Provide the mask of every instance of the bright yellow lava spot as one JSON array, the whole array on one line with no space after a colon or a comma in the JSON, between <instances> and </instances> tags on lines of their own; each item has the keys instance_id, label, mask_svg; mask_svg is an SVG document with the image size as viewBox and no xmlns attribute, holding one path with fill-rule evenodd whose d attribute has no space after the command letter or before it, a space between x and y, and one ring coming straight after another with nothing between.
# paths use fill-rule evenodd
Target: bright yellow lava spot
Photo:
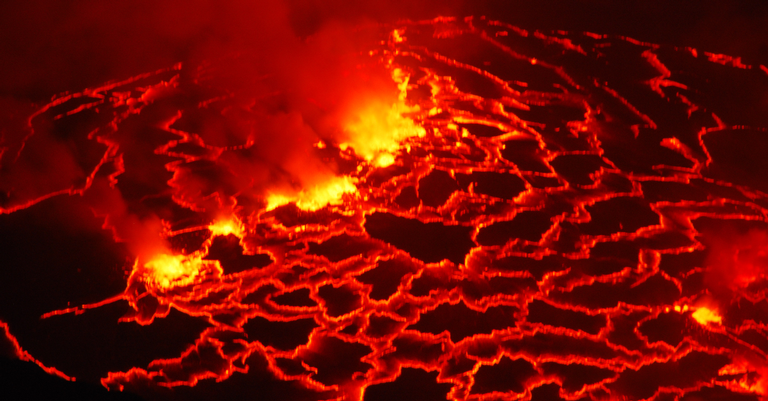
<instances>
[{"instance_id":1,"label":"bright yellow lava spot","mask_svg":"<svg viewBox=\"0 0 768 401\"><path fill-rule=\"evenodd\" d=\"M395 156L389 153L383 153L379 155L378 156L375 161L374 164L379 167L386 167L392 165L395 161Z\"/></svg>"},{"instance_id":2,"label":"bright yellow lava spot","mask_svg":"<svg viewBox=\"0 0 768 401\"><path fill-rule=\"evenodd\" d=\"M356 110L345 125L345 131L348 136L348 140L339 146L343 150L351 146L357 155L380 166L379 156L389 154L390 156L384 156L384 162L391 156L394 162L393 154L398 150L402 141L412 137L424 137L427 132L404 114L419 112L419 106L408 106L405 102L408 87L409 75L398 68L393 68L392 77L397 84L399 92L398 99L395 103L389 104L382 101L374 101L368 102L361 108Z\"/></svg>"},{"instance_id":3,"label":"bright yellow lava spot","mask_svg":"<svg viewBox=\"0 0 768 401\"><path fill-rule=\"evenodd\" d=\"M203 266L203 263L199 255L177 255L161 254L150 261L144 264L150 283L164 289L170 288L174 286L184 285L192 283L200 273Z\"/></svg>"},{"instance_id":4,"label":"bright yellow lava spot","mask_svg":"<svg viewBox=\"0 0 768 401\"><path fill-rule=\"evenodd\" d=\"M242 223L235 219L229 219L227 220L221 220L214 223L208 226L208 228L214 236L226 236L232 234L240 238L243 236L243 230Z\"/></svg>"},{"instance_id":5,"label":"bright yellow lava spot","mask_svg":"<svg viewBox=\"0 0 768 401\"><path fill-rule=\"evenodd\" d=\"M393 153L397 151L402 141L411 137L424 137L426 133L423 127L417 125L410 119L405 117L401 114L414 111L404 104L398 103L389 106L373 103L359 113L356 120L346 126L346 130L350 135L348 142L342 144L353 148L358 155L369 161L373 160L381 152Z\"/></svg>"},{"instance_id":6,"label":"bright yellow lava spot","mask_svg":"<svg viewBox=\"0 0 768 401\"><path fill-rule=\"evenodd\" d=\"M272 210L280 206L293 202L295 202L297 207L303 210L314 211L322 208L329 204L336 205L341 203L344 194L356 192L357 190L351 177L345 176L340 177L335 177L323 183L301 191L294 195L274 194L267 195L267 210Z\"/></svg>"},{"instance_id":7,"label":"bright yellow lava spot","mask_svg":"<svg viewBox=\"0 0 768 401\"><path fill-rule=\"evenodd\" d=\"M295 200L290 197L278 194L271 194L267 196L267 205L266 210L272 210L280 206L290 203Z\"/></svg>"},{"instance_id":8,"label":"bright yellow lava spot","mask_svg":"<svg viewBox=\"0 0 768 401\"><path fill-rule=\"evenodd\" d=\"M404 30L400 30L394 29L392 35L394 42L398 43L403 42L404 38L403 39L402 34Z\"/></svg>"},{"instance_id":9,"label":"bright yellow lava spot","mask_svg":"<svg viewBox=\"0 0 768 401\"><path fill-rule=\"evenodd\" d=\"M705 307L699 307L692 315L693 318L701 324L704 325L711 323L722 324L722 317L718 315L716 311Z\"/></svg>"}]
</instances>

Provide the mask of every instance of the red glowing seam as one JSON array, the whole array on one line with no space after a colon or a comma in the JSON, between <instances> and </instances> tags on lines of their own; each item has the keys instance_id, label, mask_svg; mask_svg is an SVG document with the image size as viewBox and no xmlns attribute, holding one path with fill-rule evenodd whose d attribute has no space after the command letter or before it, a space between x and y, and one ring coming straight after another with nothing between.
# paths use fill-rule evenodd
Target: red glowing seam
<instances>
[{"instance_id":1,"label":"red glowing seam","mask_svg":"<svg viewBox=\"0 0 768 401\"><path fill-rule=\"evenodd\" d=\"M702 176L697 178L705 182L720 186L731 188L735 189L744 195L744 196L753 200L763 196L764 195L759 195L759 191L725 181L721 180L714 179ZM737 202L739 201L732 200L731 201Z\"/></svg>"},{"instance_id":2,"label":"red glowing seam","mask_svg":"<svg viewBox=\"0 0 768 401\"><path fill-rule=\"evenodd\" d=\"M534 37L541 39L549 43L556 43L560 45L567 50L573 51L586 56L587 54L580 45L574 45L570 39L564 38L560 38L553 36L549 36L537 31L534 32ZM559 31L560 34L563 35L567 34L567 32Z\"/></svg>"},{"instance_id":3,"label":"red glowing seam","mask_svg":"<svg viewBox=\"0 0 768 401\"><path fill-rule=\"evenodd\" d=\"M102 98L95 102L87 103L65 113L54 116L53 119L54 121L69 116L73 115L80 112L84 110L90 109L105 103L104 95L94 95L94 97Z\"/></svg>"},{"instance_id":4,"label":"red glowing seam","mask_svg":"<svg viewBox=\"0 0 768 401\"><path fill-rule=\"evenodd\" d=\"M648 62L652 66L662 74L648 81L648 83L654 91L664 98L668 98L661 88L661 87L674 86L683 89L687 89L686 85L668 79L672 74L670 70L659 60L657 55L650 50L646 50L641 54Z\"/></svg>"},{"instance_id":5,"label":"red glowing seam","mask_svg":"<svg viewBox=\"0 0 768 401\"><path fill-rule=\"evenodd\" d=\"M173 66L142 74L120 81L109 83L93 89L87 89L81 92L73 94L66 94L60 97L54 96L51 102L47 104L42 108L30 116L29 121L30 121L39 115L44 113L51 108L62 104L72 99L86 96L103 97L102 92L105 92L121 86L124 86L142 79L154 76L158 76L163 73L173 71L180 71L182 67L182 63L178 63Z\"/></svg>"},{"instance_id":6,"label":"red glowing seam","mask_svg":"<svg viewBox=\"0 0 768 401\"><path fill-rule=\"evenodd\" d=\"M618 376L611 378L607 378L593 384L584 384L581 389L571 392L566 391L563 387L564 380L556 376L550 377L544 376L542 371L535 364L534 367L539 375L533 380L528 380L525 384L523 393L493 391L489 393L475 394L468 394L471 388L474 384L474 378L470 377L470 384L467 385L466 393L461 396L460 399L466 399L472 401L478 401L504 399L510 397L510 393L515 397L528 397L534 389L543 385L554 383L561 387L560 396L569 399L580 399L588 395L586 392L601 388L604 389L604 385L611 382ZM479 365L472 373L476 375Z\"/></svg>"},{"instance_id":7,"label":"red glowing seam","mask_svg":"<svg viewBox=\"0 0 768 401\"><path fill-rule=\"evenodd\" d=\"M153 73L147 73L131 78L127 80L103 86L96 89L68 95L57 99L48 104L30 116L28 120L28 125L30 128L30 133L23 139L21 144L14 159L16 161L25 147L26 142L35 132L31 129L33 119L42 114L51 108L65 103L71 99L88 96L103 98L98 102L94 102L82 105L74 110L66 113L67 116L83 110L104 104L104 96L99 93L151 76L158 75L166 71L178 70L182 67L180 63L173 67L159 70ZM64 194L75 195L75 194L82 195L91 185L102 166L113 159L117 153L119 146L113 142L96 135L99 129L92 131L87 135L88 139L96 138L98 142L107 145L104 155L88 176L85 183L82 188L78 188L72 187L53 192L31 200L11 208L0 208L0 214L9 214L19 210L25 209L50 198L55 196ZM118 166L118 171L110 176L110 181L115 176L119 175L120 166ZM113 127L121 118L117 116L112 122ZM62 117L63 115L54 116L54 120Z\"/></svg>"},{"instance_id":8,"label":"red glowing seam","mask_svg":"<svg viewBox=\"0 0 768 401\"><path fill-rule=\"evenodd\" d=\"M674 353L665 357L643 355L641 351L629 350L622 346L610 343L607 339L596 340L582 336L576 337L555 332L546 332L535 326L532 330L521 331L519 335L514 335L507 337L501 337L497 339L499 343L504 343L497 348L497 354L493 358L498 358L499 353L505 353L512 357L524 357L528 359L534 359L539 363L553 362L566 365L575 364L598 367L619 372L629 369L636 370L644 366L659 362L665 362L674 357ZM585 356L585 352L581 354L577 351L573 354L565 355L558 353L549 353L545 351L538 352L525 349L525 341L538 335L540 333L570 340L576 340L593 345L600 345L611 351L614 356L606 358L590 356ZM511 341L519 341L521 349L516 352L509 348L516 345ZM471 359L482 360L489 360L477 357Z\"/></svg>"},{"instance_id":9,"label":"red glowing seam","mask_svg":"<svg viewBox=\"0 0 768 401\"><path fill-rule=\"evenodd\" d=\"M4 331L4 335L13 348L16 357L22 361L31 362L37 365L48 374L59 377L68 381L75 381L76 379L63 373L54 367L48 367L40 361L33 357L29 352L22 349L17 339L11 334L10 327L4 321L0 320L0 328Z\"/></svg>"},{"instance_id":10,"label":"red glowing seam","mask_svg":"<svg viewBox=\"0 0 768 401\"><path fill-rule=\"evenodd\" d=\"M162 374L158 372L149 372L141 368L134 367L126 372L111 372L107 373L107 377L101 379L101 384L105 387L111 390L123 391L125 387L121 382L136 382L140 383L146 381L153 382L154 378Z\"/></svg>"},{"instance_id":11,"label":"red glowing seam","mask_svg":"<svg viewBox=\"0 0 768 401\"><path fill-rule=\"evenodd\" d=\"M605 39L609 37L609 35L599 34L594 33L590 32L583 32L582 34L585 36L590 37L594 39Z\"/></svg>"},{"instance_id":12,"label":"red glowing seam","mask_svg":"<svg viewBox=\"0 0 768 401\"><path fill-rule=\"evenodd\" d=\"M681 171L687 171L696 174L700 174L701 170L704 166L701 164L701 160L694 155L694 151L692 149L675 137L662 139L660 145L673 150L679 153L693 164L693 166L689 168L684 168L680 167Z\"/></svg>"},{"instance_id":13,"label":"red glowing seam","mask_svg":"<svg viewBox=\"0 0 768 401\"><path fill-rule=\"evenodd\" d=\"M525 37L527 37L529 34L527 30L514 26L510 24L499 21L488 20L487 23L490 26L499 26L513 31L520 36ZM562 32L564 31L560 31L558 32Z\"/></svg>"},{"instance_id":14,"label":"red glowing seam","mask_svg":"<svg viewBox=\"0 0 768 401\"><path fill-rule=\"evenodd\" d=\"M653 129L657 129L657 124L648 116L641 112L631 104L617 92L606 85L599 83L596 78L593 82L595 86L603 90L621 102L625 107L642 120L647 124L649 128Z\"/></svg>"},{"instance_id":15,"label":"red glowing seam","mask_svg":"<svg viewBox=\"0 0 768 401\"><path fill-rule=\"evenodd\" d=\"M56 196L61 195L83 195L91 186L102 166L113 160L114 154L117 150L117 146L109 146L106 150L100 161L86 178L85 182L81 188L72 187L52 192L10 208L4 208L0 207L0 214L8 214L16 212L20 210L26 209L34 205Z\"/></svg>"},{"instance_id":16,"label":"red glowing seam","mask_svg":"<svg viewBox=\"0 0 768 401\"><path fill-rule=\"evenodd\" d=\"M692 102L685 96L678 92L674 93L682 102L688 106L688 116L689 120L692 115L692 113L696 111L701 109L699 105L697 105Z\"/></svg>"},{"instance_id":17,"label":"red glowing seam","mask_svg":"<svg viewBox=\"0 0 768 401\"><path fill-rule=\"evenodd\" d=\"M222 366L218 367L219 372L213 372L201 366L205 371L196 374L192 372L190 380L180 380L161 382L157 382L160 386L173 387L182 385L195 386L200 379L211 378L215 378L219 381L225 379L239 369L233 366L233 361L238 357L228 357L222 352L223 343L214 338L207 337L207 334L213 332L213 328L205 331L195 343L195 344L182 353L180 357L176 358L155 360L148 365L148 369L156 369L162 375L167 377L164 373L164 368L172 367L176 365L183 370L185 366L184 362L185 358L200 351L200 346L212 346L220 360L219 362L225 362L227 366ZM197 360L200 358L195 358L192 360Z\"/></svg>"},{"instance_id":18,"label":"red glowing seam","mask_svg":"<svg viewBox=\"0 0 768 401\"><path fill-rule=\"evenodd\" d=\"M124 389L123 383L135 381L134 377L143 377L159 386L172 387L184 385L193 387L200 379L215 378L219 381L224 380L236 372L247 373L249 368L246 364L242 369L234 365L236 360L243 361L254 352L246 347L242 354L236 354L232 356L225 355L222 350L224 344L220 341L209 336L216 333L219 329L212 327L203 332L200 338L177 358L155 360L150 363L147 369L133 368L127 372L110 372L106 378L102 379L102 384L108 388ZM164 371L164 367L169 372L175 369L183 371L185 368L194 369L195 365L184 362L187 357L199 352L202 346L212 347L214 351L220 358L221 363L216 372L210 370L201 365L196 368L205 370L196 374L191 372L189 380L171 380ZM201 361L197 357L192 360Z\"/></svg>"},{"instance_id":19,"label":"red glowing seam","mask_svg":"<svg viewBox=\"0 0 768 401\"><path fill-rule=\"evenodd\" d=\"M419 49L422 53L431 58L442 63L474 72L491 80L503 88L510 94L514 96L520 96L521 94L510 87L507 82L488 72L472 65L460 62L435 52L430 51L426 49ZM412 51L401 51L396 53L405 56L416 56L419 54ZM519 58L523 58L523 56L518 56Z\"/></svg>"},{"instance_id":20,"label":"red glowing seam","mask_svg":"<svg viewBox=\"0 0 768 401\"><path fill-rule=\"evenodd\" d=\"M753 66L743 64L740 57L734 57L722 54L711 53L709 52L704 52L710 62L712 62L728 66L744 69L751 69Z\"/></svg>"},{"instance_id":21,"label":"red glowing seam","mask_svg":"<svg viewBox=\"0 0 768 401\"><path fill-rule=\"evenodd\" d=\"M325 333L321 333L317 330L315 330L309 335L309 339L307 343L296 348L291 355L294 358L300 357L300 352L311 350L314 341L316 337L322 335L324 336L337 338L342 341L347 342L347 341L340 337L336 336L332 336ZM302 377L302 381L307 387L316 389L321 391L334 390L339 390L339 384L326 385L312 378L311 373L309 375ZM314 367L302 360L301 363L304 368L308 371L316 374L319 371Z\"/></svg>"},{"instance_id":22,"label":"red glowing seam","mask_svg":"<svg viewBox=\"0 0 768 401\"><path fill-rule=\"evenodd\" d=\"M119 294L121 295L114 296L98 302L97 303L85 304L79 306L48 312L40 316L41 319L46 319L53 316L57 316L72 313L79 315L83 313L87 310L97 308L120 300L124 299L124 294Z\"/></svg>"},{"instance_id":23,"label":"red glowing seam","mask_svg":"<svg viewBox=\"0 0 768 401\"><path fill-rule=\"evenodd\" d=\"M60 195L69 194L67 195L75 194L79 194L83 192L70 187L70 188L57 191L47 194L13 207L9 208L4 208L0 207L0 214L8 214L16 212L30 207L45 200L49 199L56 196Z\"/></svg>"},{"instance_id":24,"label":"red glowing seam","mask_svg":"<svg viewBox=\"0 0 768 401\"><path fill-rule=\"evenodd\" d=\"M16 338L10 333L10 329L8 325L0 319L0 327L4 330L4 334L6 338L11 344L13 348L16 358L22 359L29 356L20 346Z\"/></svg>"},{"instance_id":25,"label":"red glowing seam","mask_svg":"<svg viewBox=\"0 0 768 401\"><path fill-rule=\"evenodd\" d=\"M232 99L234 98L234 94L229 94L227 95L223 95L215 97L202 101L197 104L197 108L199 109L206 108L212 104L218 102Z\"/></svg>"},{"instance_id":26,"label":"red glowing seam","mask_svg":"<svg viewBox=\"0 0 768 401\"><path fill-rule=\"evenodd\" d=\"M527 57L515 52L512 48L501 43L488 35L483 31L480 36L480 38L490 43L512 57L519 59L528 61L534 64L540 65L545 68L549 69L553 71L571 86L579 90L583 89L568 75L567 75L562 67L558 67L545 62L541 62L536 59ZM507 82L504 87L511 91L511 89ZM517 93L513 91L512 93Z\"/></svg>"}]
</instances>

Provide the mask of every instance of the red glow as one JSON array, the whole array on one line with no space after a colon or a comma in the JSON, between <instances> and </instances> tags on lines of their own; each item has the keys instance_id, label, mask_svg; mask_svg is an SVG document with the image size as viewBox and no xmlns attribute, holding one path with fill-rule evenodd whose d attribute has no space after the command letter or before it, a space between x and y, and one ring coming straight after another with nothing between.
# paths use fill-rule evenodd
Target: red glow
<instances>
[{"instance_id":1,"label":"red glow","mask_svg":"<svg viewBox=\"0 0 768 401\"><path fill-rule=\"evenodd\" d=\"M358 400L387 396L386 389L413 382L453 400L533 399L678 400L711 392L766 397L768 337L766 295L767 196L761 180L744 176L724 146L767 128L700 94L698 77L718 67L767 87L767 75L735 58L637 41L587 33L534 33L483 18L440 19L368 28L377 34L365 50L345 49L339 69L323 66L333 84L325 85L298 75L307 92L284 87L279 73L258 75L261 64L244 56L195 66L181 65L54 99L29 117L29 132L5 175L0 217L31 216L57 201L56 221L106 243L131 265L98 267L125 275L123 293L70 306L67 300L41 313L41 325L83 319L114 306L128 311L105 324L147 333L164 323L180 321L195 329L172 356L159 346L143 362L98 371L104 387L160 397L166 389L221 388L255 377L313 399ZM44 359L92 374L14 333L14 322L0 323L17 356L66 378L79 376ZM332 32L316 36L318 47L337 45ZM50 155L39 171L30 169L39 155ZM614 62L635 66L616 73Z\"/></svg>"}]
</instances>

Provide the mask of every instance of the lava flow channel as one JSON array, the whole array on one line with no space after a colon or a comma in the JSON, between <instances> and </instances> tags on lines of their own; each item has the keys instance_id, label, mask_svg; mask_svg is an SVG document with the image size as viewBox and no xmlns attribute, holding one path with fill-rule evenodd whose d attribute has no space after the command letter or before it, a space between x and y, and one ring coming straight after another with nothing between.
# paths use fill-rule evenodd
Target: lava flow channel
<instances>
[{"instance_id":1,"label":"lava flow channel","mask_svg":"<svg viewBox=\"0 0 768 401\"><path fill-rule=\"evenodd\" d=\"M246 53L193 65L182 64L82 92L62 95L32 114L24 131L5 138L0 156L0 224L3 267L0 279L0 316L10 352L57 375L155 399L231 398L242 393L282 399L353 400L760 400L768 395L768 280L768 168L763 158L768 147L768 113L758 112L768 88L768 69L725 56L589 33L529 31L485 18L439 19L373 27L377 38L355 54L344 79L357 85L337 102L293 97L268 73L233 83L231 77L259 70Z\"/></svg>"}]
</instances>

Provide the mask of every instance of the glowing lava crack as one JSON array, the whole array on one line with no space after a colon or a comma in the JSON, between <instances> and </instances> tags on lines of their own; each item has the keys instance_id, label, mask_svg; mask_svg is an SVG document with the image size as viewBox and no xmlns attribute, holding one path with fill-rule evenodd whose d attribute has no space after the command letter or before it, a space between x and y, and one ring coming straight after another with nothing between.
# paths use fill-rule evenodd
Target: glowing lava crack
<instances>
[{"instance_id":1,"label":"glowing lava crack","mask_svg":"<svg viewBox=\"0 0 768 401\"><path fill-rule=\"evenodd\" d=\"M360 85L335 103L298 97L271 82L269 73L233 84L227 78L254 67L245 55L194 66L186 64L54 99L30 117L28 133L1 145L0 214L5 269L22 280L0 280L0 319L16 355L56 374L154 398L199 394L280 394L280 399L635 400L764 399L768 380L768 258L768 198L762 149L768 148L766 115L739 107L768 92L768 69L724 56L588 33L528 31L484 18L440 19L379 27L381 40L360 51L344 77Z\"/></svg>"}]
</instances>

